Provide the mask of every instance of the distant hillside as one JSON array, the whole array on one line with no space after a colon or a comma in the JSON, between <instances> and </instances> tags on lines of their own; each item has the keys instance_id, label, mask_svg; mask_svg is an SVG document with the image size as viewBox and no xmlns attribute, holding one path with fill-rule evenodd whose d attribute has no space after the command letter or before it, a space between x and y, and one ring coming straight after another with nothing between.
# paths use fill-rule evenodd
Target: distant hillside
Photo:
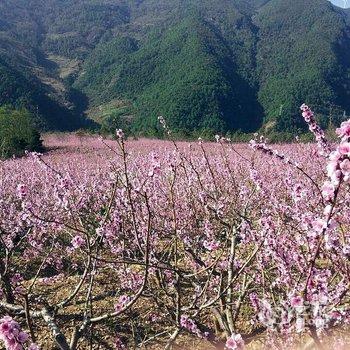
<instances>
[{"instance_id":1,"label":"distant hillside","mask_svg":"<svg viewBox=\"0 0 350 350\"><path fill-rule=\"evenodd\" d=\"M68 130L73 130L84 125L83 118L77 116L74 112L66 108L60 103L54 99L50 98L48 89L33 75L29 75L13 68L10 63L5 63L0 60L0 105L11 105L15 107L20 107L24 106L30 109L36 117L36 125L41 129Z\"/></svg>"},{"instance_id":2,"label":"distant hillside","mask_svg":"<svg viewBox=\"0 0 350 350\"><path fill-rule=\"evenodd\" d=\"M346 14L347 16L347 20L349 24L350 20L350 8L348 9L343 10Z\"/></svg>"},{"instance_id":3,"label":"distant hillside","mask_svg":"<svg viewBox=\"0 0 350 350\"><path fill-rule=\"evenodd\" d=\"M281 118L277 118L278 128L284 130L298 124L297 108L303 100L315 106L319 111L327 114L332 106L337 106L350 112L350 88L349 71L350 65L350 42L349 29L346 25L344 13L323 0L295 0L291 2L287 0L276 0L270 2L260 10L256 20L259 29L258 38L258 45L257 68L259 79L259 100L264 107L267 119L275 118L279 107L281 112Z\"/></svg>"},{"instance_id":4,"label":"distant hillside","mask_svg":"<svg viewBox=\"0 0 350 350\"><path fill-rule=\"evenodd\" d=\"M350 114L350 53L349 12L335 7L326 0L130 0L3 0L0 4L0 104L26 105L38 113L41 125L54 129L74 129L82 124L83 111L87 109L97 121L116 116L127 119L135 132L157 135L159 131L157 116L164 114L173 130L186 134L201 130L225 132L232 130L253 131L263 126L272 130L292 132L301 127L298 107L303 100L317 108L323 121L327 124L327 117L331 112L333 118L341 118L344 111Z\"/></svg>"}]
</instances>

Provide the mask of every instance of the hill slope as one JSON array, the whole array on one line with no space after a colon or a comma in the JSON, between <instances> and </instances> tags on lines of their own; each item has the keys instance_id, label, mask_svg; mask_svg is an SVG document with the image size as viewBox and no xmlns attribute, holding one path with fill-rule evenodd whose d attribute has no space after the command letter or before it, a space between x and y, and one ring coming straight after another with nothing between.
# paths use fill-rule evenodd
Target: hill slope
<instances>
[{"instance_id":1,"label":"hill slope","mask_svg":"<svg viewBox=\"0 0 350 350\"><path fill-rule=\"evenodd\" d=\"M78 127L82 111L89 107L98 119L115 114L128 118L136 131L151 134L158 134L157 115L165 115L174 131L189 133L198 130L221 131L234 130L253 131L265 124L274 129L292 131L299 127L298 105L305 100L316 107L322 115L327 115L330 109L350 112L349 84L350 78L350 37L347 11L334 7L326 0L193 0L98 0L26 0L4 0L0 5L0 50L2 54L0 64L0 103L26 104L39 110L39 114L47 127L64 129Z\"/></svg>"},{"instance_id":2,"label":"hill slope","mask_svg":"<svg viewBox=\"0 0 350 350\"><path fill-rule=\"evenodd\" d=\"M335 105L350 112L349 83L350 53L349 49L350 39L344 14L323 0L294 0L292 4L286 0L275 0L270 2L260 10L257 19L259 34L257 70L259 78L259 100L263 106L268 119L276 116L276 112L280 107L282 117L278 122L280 129L289 128L293 125L297 125L295 114L300 103L304 101L317 107L322 112L327 113L330 106Z\"/></svg>"}]
</instances>

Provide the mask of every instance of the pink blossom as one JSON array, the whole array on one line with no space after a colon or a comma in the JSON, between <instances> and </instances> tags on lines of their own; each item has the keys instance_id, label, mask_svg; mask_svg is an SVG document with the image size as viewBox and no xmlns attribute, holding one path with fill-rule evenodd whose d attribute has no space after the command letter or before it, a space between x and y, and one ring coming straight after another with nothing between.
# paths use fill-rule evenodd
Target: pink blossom
<instances>
[{"instance_id":1,"label":"pink blossom","mask_svg":"<svg viewBox=\"0 0 350 350\"><path fill-rule=\"evenodd\" d=\"M350 175L350 160L348 159L346 159L340 163L340 168L343 174L343 175L348 176Z\"/></svg>"},{"instance_id":2,"label":"pink blossom","mask_svg":"<svg viewBox=\"0 0 350 350\"><path fill-rule=\"evenodd\" d=\"M301 296L293 296L292 298L291 296L290 302L292 307L299 308L303 306L304 300Z\"/></svg>"},{"instance_id":3,"label":"pink blossom","mask_svg":"<svg viewBox=\"0 0 350 350\"><path fill-rule=\"evenodd\" d=\"M299 333L303 332L305 329L305 319L302 317L298 317L296 320L295 326L296 328L296 332Z\"/></svg>"},{"instance_id":4,"label":"pink blossom","mask_svg":"<svg viewBox=\"0 0 350 350\"><path fill-rule=\"evenodd\" d=\"M338 150L341 155L345 155L349 156L350 154L350 142L344 142L339 145Z\"/></svg>"},{"instance_id":5,"label":"pink blossom","mask_svg":"<svg viewBox=\"0 0 350 350\"><path fill-rule=\"evenodd\" d=\"M84 245L85 241L84 240L80 235L76 235L72 240L71 243L74 249L77 249Z\"/></svg>"},{"instance_id":6,"label":"pink blossom","mask_svg":"<svg viewBox=\"0 0 350 350\"><path fill-rule=\"evenodd\" d=\"M335 163L343 156L337 151L339 150L336 150L334 151L330 154L329 159L330 161L334 161Z\"/></svg>"},{"instance_id":7,"label":"pink blossom","mask_svg":"<svg viewBox=\"0 0 350 350\"><path fill-rule=\"evenodd\" d=\"M323 156L327 156L331 153L331 148L326 138L325 139L325 134L324 132L317 123L314 114L310 108L305 104L303 104L300 108L302 111L302 115L305 121L309 126L309 130L313 133L318 144L319 150L319 154Z\"/></svg>"},{"instance_id":8,"label":"pink blossom","mask_svg":"<svg viewBox=\"0 0 350 350\"><path fill-rule=\"evenodd\" d=\"M205 240L203 244L204 247L210 251L214 251L218 249L220 245L219 242L213 241L209 241Z\"/></svg>"},{"instance_id":9,"label":"pink blossom","mask_svg":"<svg viewBox=\"0 0 350 350\"><path fill-rule=\"evenodd\" d=\"M327 216L331 213L332 209L332 205L330 204L328 204L324 209L324 215Z\"/></svg>"},{"instance_id":10,"label":"pink blossom","mask_svg":"<svg viewBox=\"0 0 350 350\"><path fill-rule=\"evenodd\" d=\"M316 329L320 330L324 328L325 324L325 320L320 316L317 316L314 321L314 326L315 324Z\"/></svg>"},{"instance_id":11,"label":"pink blossom","mask_svg":"<svg viewBox=\"0 0 350 350\"><path fill-rule=\"evenodd\" d=\"M116 132L116 136L120 139L124 138L125 136L125 135L122 129L117 129Z\"/></svg>"},{"instance_id":12,"label":"pink blossom","mask_svg":"<svg viewBox=\"0 0 350 350\"><path fill-rule=\"evenodd\" d=\"M324 199L327 200L332 200L334 198L335 186L331 183L326 181L322 187L322 194Z\"/></svg>"},{"instance_id":13,"label":"pink blossom","mask_svg":"<svg viewBox=\"0 0 350 350\"><path fill-rule=\"evenodd\" d=\"M310 122L310 120L313 115L310 111L306 111L302 113L302 115L306 122Z\"/></svg>"},{"instance_id":14,"label":"pink blossom","mask_svg":"<svg viewBox=\"0 0 350 350\"><path fill-rule=\"evenodd\" d=\"M23 276L22 278L21 274L17 273L15 274L11 277L11 283L15 285L16 284L21 283L19 282L23 281Z\"/></svg>"},{"instance_id":15,"label":"pink blossom","mask_svg":"<svg viewBox=\"0 0 350 350\"><path fill-rule=\"evenodd\" d=\"M268 330L262 340L262 347L272 343L275 337L291 338L308 326L303 323L301 310L309 315L304 319L312 323L318 317L314 309L319 308L326 326L333 323L330 317L332 306L343 307L341 321L350 320L348 278L350 231L350 193L344 181L348 168L348 156L337 151L331 153L329 159L318 157L313 145L268 145L265 139L253 140L253 150L244 145L234 144L228 147L214 143L196 143L178 142L175 149L171 142L148 140L131 141L124 145L120 141L104 140L118 152L102 149L98 140L91 138L78 142L68 134L65 141L54 139L59 146L42 158L48 165L34 163L32 159L10 160L2 164L3 174L0 193L1 244L12 254L8 268L16 303L21 304L23 298L17 294L20 280L14 273L24 271L25 287L34 278L40 263L44 264L39 276L45 276L48 271L56 271L56 276L38 279L30 297L30 310L40 310L45 300L53 302L47 292L63 289L65 279L71 275L70 284L82 283L80 292L60 312L66 314L88 289L90 281L94 282L92 304L95 316L126 310L135 296L134 310L148 326L159 329L160 343L168 337L168 331L174 320L177 289L180 297L181 328L201 337L207 336L201 329L214 333L213 324L202 305L211 305L225 316L229 308L216 297L222 293L222 300L226 300L230 292L235 295L230 305L235 309L237 300L242 296L237 332L266 326ZM88 254L65 254L67 232L82 229L88 233L96 266L96 278L90 279L94 272ZM0 323L1 337L12 347L27 347L21 329L10 322ZM320 146L326 146L323 131L318 127L311 110L304 114ZM85 235L74 235L68 244L70 253L84 243ZM240 348L240 336L232 335L227 341L227 350ZM70 325L80 327L84 311L77 310L72 317ZM25 201L18 200L17 185L26 183ZM39 318L33 317L34 331L42 332L44 326ZM232 267L232 253L235 283L229 289L228 272ZM114 335L107 326L113 320L100 323L111 340ZM122 157L122 146L128 147L126 159ZM113 309L109 299L118 292ZM125 330L132 326L125 316ZM159 317L150 317L155 308ZM320 198L319 187L327 201ZM327 164L327 181L323 184ZM105 309L97 310L101 301ZM281 309L293 308L289 314ZM125 349L129 343L125 332ZM81 274L88 268L86 278ZM104 280L108 274L111 284ZM137 302L139 290L142 300ZM51 283L46 289L44 283Z\"/></svg>"},{"instance_id":16,"label":"pink blossom","mask_svg":"<svg viewBox=\"0 0 350 350\"><path fill-rule=\"evenodd\" d=\"M332 177L335 172L336 172L338 165L338 161L336 160L332 161L330 161L327 166L327 173L329 177Z\"/></svg>"},{"instance_id":17,"label":"pink blossom","mask_svg":"<svg viewBox=\"0 0 350 350\"><path fill-rule=\"evenodd\" d=\"M227 350L239 350L244 349L245 345L244 341L241 335L239 334L232 334L227 340L225 345Z\"/></svg>"},{"instance_id":18,"label":"pink blossom","mask_svg":"<svg viewBox=\"0 0 350 350\"><path fill-rule=\"evenodd\" d=\"M350 245L347 245L343 247L342 251L345 256L350 257Z\"/></svg>"},{"instance_id":19,"label":"pink blossom","mask_svg":"<svg viewBox=\"0 0 350 350\"><path fill-rule=\"evenodd\" d=\"M126 349L126 347L121 338L117 336L116 336L114 340L114 345L116 350L122 350Z\"/></svg>"},{"instance_id":20,"label":"pink blossom","mask_svg":"<svg viewBox=\"0 0 350 350\"><path fill-rule=\"evenodd\" d=\"M27 341L29 337L26 333L22 332L20 332L17 337L17 340L21 343L23 343Z\"/></svg>"},{"instance_id":21,"label":"pink blossom","mask_svg":"<svg viewBox=\"0 0 350 350\"><path fill-rule=\"evenodd\" d=\"M180 325L187 330L201 338L205 338L204 334L202 334L202 333L194 321L189 316L185 315L181 315L180 321Z\"/></svg>"},{"instance_id":22,"label":"pink blossom","mask_svg":"<svg viewBox=\"0 0 350 350\"><path fill-rule=\"evenodd\" d=\"M118 301L114 306L116 312L120 312L127 304L130 300L130 297L126 295L121 295L123 296L120 296Z\"/></svg>"},{"instance_id":23,"label":"pink blossom","mask_svg":"<svg viewBox=\"0 0 350 350\"><path fill-rule=\"evenodd\" d=\"M336 133L337 133L339 137L350 137L350 120L343 122L340 127L341 128L336 129Z\"/></svg>"},{"instance_id":24,"label":"pink blossom","mask_svg":"<svg viewBox=\"0 0 350 350\"><path fill-rule=\"evenodd\" d=\"M315 231L315 232L319 233L325 229L326 228L326 224L325 220L321 219L317 219L312 222L312 226Z\"/></svg>"},{"instance_id":25,"label":"pink blossom","mask_svg":"<svg viewBox=\"0 0 350 350\"><path fill-rule=\"evenodd\" d=\"M23 349L23 344L27 341L29 337L26 333L22 332L19 324L9 316L4 316L0 321L0 339L4 342L6 349L11 350L19 350Z\"/></svg>"},{"instance_id":26,"label":"pink blossom","mask_svg":"<svg viewBox=\"0 0 350 350\"><path fill-rule=\"evenodd\" d=\"M19 184L17 187L17 194L19 198L23 199L27 196L28 192L28 188L27 186L23 184Z\"/></svg>"},{"instance_id":27,"label":"pink blossom","mask_svg":"<svg viewBox=\"0 0 350 350\"><path fill-rule=\"evenodd\" d=\"M330 315L331 318L337 320L341 320L342 316L342 313L340 311L336 310L335 310L331 312Z\"/></svg>"}]
</instances>

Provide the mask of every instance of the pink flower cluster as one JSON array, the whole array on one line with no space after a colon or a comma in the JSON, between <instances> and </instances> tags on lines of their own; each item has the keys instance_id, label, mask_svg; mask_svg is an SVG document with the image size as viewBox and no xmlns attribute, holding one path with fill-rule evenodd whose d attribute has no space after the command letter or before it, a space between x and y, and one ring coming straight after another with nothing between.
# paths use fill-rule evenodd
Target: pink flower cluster
<instances>
[{"instance_id":1,"label":"pink flower cluster","mask_svg":"<svg viewBox=\"0 0 350 350\"><path fill-rule=\"evenodd\" d=\"M336 193L342 181L349 183L350 179L350 120L342 123L340 128L336 131L338 135L341 139L341 141L337 148L329 155L329 161L327 167L327 173L329 180L325 182L322 188L322 195L326 201L332 203L334 199Z\"/></svg>"},{"instance_id":2,"label":"pink flower cluster","mask_svg":"<svg viewBox=\"0 0 350 350\"><path fill-rule=\"evenodd\" d=\"M319 151L320 155L327 156L329 155L330 151L331 151L330 146L325 136L325 134L321 127L317 124L313 111L305 104L303 104L300 108L302 111L302 115L305 121L308 125L310 130L314 135L319 147Z\"/></svg>"},{"instance_id":3,"label":"pink flower cluster","mask_svg":"<svg viewBox=\"0 0 350 350\"><path fill-rule=\"evenodd\" d=\"M166 122L165 118L163 116L159 116L158 119L158 120L160 123L162 127L169 136L171 133L171 131Z\"/></svg>"},{"instance_id":4,"label":"pink flower cluster","mask_svg":"<svg viewBox=\"0 0 350 350\"><path fill-rule=\"evenodd\" d=\"M126 347L122 340L119 336L116 336L114 340L114 346L116 350L125 350L126 348Z\"/></svg>"},{"instance_id":5,"label":"pink flower cluster","mask_svg":"<svg viewBox=\"0 0 350 350\"><path fill-rule=\"evenodd\" d=\"M350 120L343 122L340 127L336 131L337 135L344 141L347 141L350 137Z\"/></svg>"},{"instance_id":6,"label":"pink flower cluster","mask_svg":"<svg viewBox=\"0 0 350 350\"><path fill-rule=\"evenodd\" d=\"M292 307L296 309L296 311L302 311L304 306L304 299L299 295L295 295L290 298L290 303Z\"/></svg>"},{"instance_id":7,"label":"pink flower cluster","mask_svg":"<svg viewBox=\"0 0 350 350\"><path fill-rule=\"evenodd\" d=\"M44 301L61 308L55 317L56 325L70 336L64 316L75 301L80 299L91 286L91 301L96 322L111 340L116 336L108 325L108 318L118 315L116 322L123 322L123 342L115 341L116 348L133 347L132 329L140 328L140 338L152 345L158 333L165 343L173 331L188 332L202 338L209 332L208 341L216 343L214 324L210 316L215 308L220 334L227 334L227 349L241 349L244 345L240 332L264 329L266 336L262 336L263 347L294 349L286 344L298 332L322 331L336 324L344 326L350 321L349 293L350 220L348 174L350 122L346 122L337 130L342 142L329 159L327 183L324 183L327 160L317 155L314 145L308 144L279 145L272 149L263 137L252 141L251 146L263 153L258 156L245 145L228 143L219 138L219 143L190 143L147 140L131 141L105 141L111 148L101 148L94 137L78 143L70 137L57 149L43 156L34 162L32 158L6 161L2 166L3 176L0 186L1 243L11 254L22 258L9 260L8 279L15 305L23 305L23 297L16 288L27 288L36 277L38 281L31 290L30 307L32 311L40 310ZM50 291L62 288L62 280L76 281L77 295L66 305L64 296L52 299ZM43 320L33 316L33 329L52 338ZM72 314L72 326L80 328L83 314ZM121 315L131 307L140 315L131 320ZM174 324L173 316L177 311L183 314L178 324ZM8 289L3 288L4 298L11 299ZM38 288L37 284L50 283L50 288ZM114 305L109 304L111 295L116 295ZM304 116L311 121L310 110ZM154 318L149 310L158 310Z\"/></svg>"},{"instance_id":8,"label":"pink flower cluster","mask_svg":"<svg viewBox=\"0 0 350 350\"><path fill-rule=\"evenodd\" d=\"M231 350L241 350L245 348L245 344L243 339L241 335L239 334L233 334L227 339L226 344L226 349Z\"/></svg>"},{"instance_id":9,"label":"pink flower cluster","mask_svg":"<svg viewBox=\"0 0 350 350\"><path fill-rule=\"evenodd\" d=\"M204 338L208 336L207 335L206 333L203 334L200 330L196 324L190 317L186 315L182 315L180 319L180 326L186 329L192 333L196 335L200 338Z\"/></svg>"},{"instance_id":10,"label":"pink flower cluster","mask_svg":"<svg viewBox=\"0 0 350 350\"><path fill-rule=\"evenodd\" d=\"M77 249L84 245L85 241L84 240L80 235L76 235L72 240L71 243L73 248L76 249Z\"/></svg>"},{"instance_id":11,"label":"pink flower cluster","mask_svg":"<svg viewBox=\"0 0 350 350\"><path fill-rule=\"evenodd\" d=\"M130 297L126 295L121 295L123 296L120 296L118 301L114 306L116 312L120 312L128 303L130 301Z\"/></svg>"},{"instance_id":12,"label":"pink flower cluster","mask_svg":"<svg viewBox=\"0 0 350 350\"><path fill-rule=\"evenodd\" d=\"M23 200L27 195L28 194L28 190L27 186L23 184L19 184L17 187L17 194L19 198Z\"/></svg>"},{"instance_id":13,"label":"pink flower cluster","mask_svg":"<svg viewBox=\"0 0 350 350\"><path fill-rule=\"evenodd\" d=\"M29 337L26 333L22 331L20 325L14 320L8 316L4 316L0 321L0 338L4 343L7 350L24 350L24 344L28 341ZM35 344L31 344L28 350L40 350Z\"/></svg>"},{"instance_id":14,"label":"pink flower cluster","mask_svg":"<svg viewBox=\"0 0 350 350\"><path fill-rule=\"evenodd\" d=\"M122 129L117 129L116 131L116 135L118 139L122 139L126 136L125 135Z\"/></svg>"}]
</instances>

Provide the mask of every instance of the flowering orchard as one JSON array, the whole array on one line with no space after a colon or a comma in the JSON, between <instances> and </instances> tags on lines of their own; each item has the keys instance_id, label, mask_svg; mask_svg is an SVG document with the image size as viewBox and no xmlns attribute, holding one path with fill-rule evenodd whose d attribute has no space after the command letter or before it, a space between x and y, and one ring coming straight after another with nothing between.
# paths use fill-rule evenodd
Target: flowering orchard
<instances>
[{"instance_id":1,"label":"flowering orchard","mask_svg":"<svg viewBox=\"0 0 350 350\"><path fill-rule=\"evenodd\" d=\"M217 136L217 143L181 143L157 141L125 141L122 130L117 130L117 142L68 136L62 141L50 137L48 145L59 148L44 155L32 154L24 159L1 162L0 207L0 313L0 339L6 349L167 349L175 348L184 339L198 339L204 349L225 349L262 348L287 349L307 343L315 348L350 348L345 336L350 316L350 197L349 190L350 168L350 121L338 128L339 144L330 145L316 122L310 109L303 104L302 113L319 146L297 144L272 148L261 139L251 141L250 146L233 144ZM165 121L160 119L168 133Z\"/></svg>"}]
</instances>

